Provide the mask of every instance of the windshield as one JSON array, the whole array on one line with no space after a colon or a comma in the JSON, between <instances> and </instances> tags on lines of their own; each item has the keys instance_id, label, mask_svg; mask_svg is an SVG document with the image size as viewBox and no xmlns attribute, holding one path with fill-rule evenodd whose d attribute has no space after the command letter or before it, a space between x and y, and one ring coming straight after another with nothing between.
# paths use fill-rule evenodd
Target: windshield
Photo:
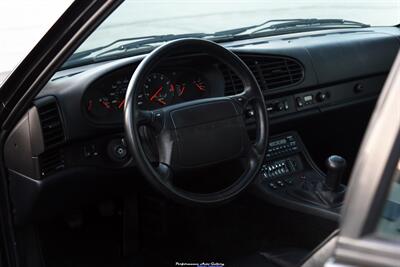
<instances>
[{"instance_id":1,"label":"windshield","mask_svg":"<svg viewBox=\"0 0 400 267\"><path fill-rule=\"evenodd\" d=\"M58 1L44 0L27 1L25 0L13 0L11 1L0 1L0 88L3 81L10 73L23 59L57 20L74 0L56 0ZM40 16L37 14L46 14Z\"/></svg>"},{"instance_id":2,"label":"windshield","mask_svg":"<svg viewBox=\"0 0 400 267\"><path fill-rule=\"evenodd\" d=\"M374 26L392 26L400 23L400 1L396 0L390 1L361 1L341 0L329 1L325 0L315 1L257 1L245 0L241 1L215 0L200 0L193 1L187 0L176 1L127 0L100 25L98 29L83 43L75 53L75 58L83 58L89 54L82 55L82 51L92 50L96 48L103 48L111 43L117 41L115 45L121 46L121 40L145 36L155 36L173 34L180 38L182 34L201 33L208 34L256 25L260 26L264 21L288 19L337 19L355 21ZM308 24L301 27L291 27L292 32L303 28L315 28L316 24ZM243 35L251 33L251 31L236 31L235 35ZM142 46L136 44L128 49L132 50L137 49ZM337 26L341 27L340 23L329 23L331 27ZM193 37L205 37L207 36L196 35ZM172 38L162 39L166 42ZM268 23L264 26L269 26L274 23ZM283 33L276 30L275 34ZM346 25L356 27L361 25L352 25ZM161 40L151 40L155 43ZM143 50L137 50L139 54Z\"/></svg>"}]
</instances>

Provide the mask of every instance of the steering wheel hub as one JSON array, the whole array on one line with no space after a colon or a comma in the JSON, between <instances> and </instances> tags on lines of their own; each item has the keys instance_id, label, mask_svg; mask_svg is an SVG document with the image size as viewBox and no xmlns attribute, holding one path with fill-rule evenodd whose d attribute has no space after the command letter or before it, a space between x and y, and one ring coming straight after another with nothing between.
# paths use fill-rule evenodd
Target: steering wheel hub
<instances>
[{"instance_id":1,"label":"steering wheel hub","mask_svg":"<svg viewBox=\"0 0 400 267\"><path fill-rule=\"evenodd\" d=\"M239 157L244 151L247 146L248 139L244 122L241 113L231 100L218 100L214 101L209 101L195 105L191 105L172 110L169 114L171 119L172 129L171 128L174 139L172 152L174 153L169 164L174 170L184 168L194 168L214 164Z\"/></svg>"}]
</instances>

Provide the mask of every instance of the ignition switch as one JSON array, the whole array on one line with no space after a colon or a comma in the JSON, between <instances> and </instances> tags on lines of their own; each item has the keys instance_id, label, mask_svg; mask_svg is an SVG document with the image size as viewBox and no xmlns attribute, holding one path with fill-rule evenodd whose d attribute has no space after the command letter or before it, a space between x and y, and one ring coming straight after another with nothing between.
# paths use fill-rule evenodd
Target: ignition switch
<instances>
[{"instance_id":1,"label":"ignition switch","mask_svg":"<svg viewBox=\"0 0 400 267\"><path fill-rule=\"evenodd\" d=\"M118 139L114 139L109 142L107 150L108 152L108 154L111 159L112 160L116 162L120 162L124 161L127 157L128 153L124 138L120 138Z\"/></svg>"}]
</instances>

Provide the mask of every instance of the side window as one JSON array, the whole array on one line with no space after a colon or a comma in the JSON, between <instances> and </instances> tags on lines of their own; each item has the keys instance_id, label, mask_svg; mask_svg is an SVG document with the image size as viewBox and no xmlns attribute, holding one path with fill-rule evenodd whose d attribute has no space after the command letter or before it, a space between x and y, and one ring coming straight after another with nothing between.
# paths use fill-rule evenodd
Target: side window
<instances>
[{"instance_id":1,"label":"side window","mask_svg":"<svg viewBox=\"0 0 400 267\"><path fill-rule=\"evenodd\" d=\"M400 240L400 159L394 172L393 182L389 191L388 197L385 204L382 212L381 217L378 222L377 228L377 232L378 236L383 237L381 238Z\"/></svg>"}]
</instances>

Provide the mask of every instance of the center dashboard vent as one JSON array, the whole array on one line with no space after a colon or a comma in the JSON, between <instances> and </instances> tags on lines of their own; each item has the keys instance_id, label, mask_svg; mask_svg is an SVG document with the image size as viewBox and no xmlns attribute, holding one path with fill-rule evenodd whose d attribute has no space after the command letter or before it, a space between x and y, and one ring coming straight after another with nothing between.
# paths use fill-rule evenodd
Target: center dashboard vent
<instances>
[{"instance_id":1,"label":"center dashboard vent","mask_svg":"<svg viewBox=\"0 0 400 267\"><path fill-rule=\"evenodd\" d=\"M303 81L304 77L304 67L296 60L288 57L272 56L257 56L248 55L240 57L250 69L257 80L262 90L274 89L278 89L296 85ZM230 69L225 65L220 65L219 67L224 77L225 83L225 94L230 95L241 92L244 87L240 78Z\"/></svg>"},{"instance_id":2,"label":"center dashboard vent","mask_svg":"<svg viewBox=\"0 0 400 267\"><path fill-rule=\"evenodd\" d=\"M222 64L218 66L223 75L225 84L225 95L233 95L241 92L244 88L244 86L241 80L227 65Z\"/></svg>"},{"instance_id":3,"label":"center dashboard vent","mask_svg":"<svg viewBox=\"0 0 400 267\"><path fill-rule=\"evenodd\" d=\"M63 149L59 147L66 142L61 116L58 105L54 97L47 97L39 100L35 104L37 108L42 131L44 147L44 151L39 157L40 168L41 172L41 176L44 177L54 173L65 168Z\"/></svg>"}]
</instances>

